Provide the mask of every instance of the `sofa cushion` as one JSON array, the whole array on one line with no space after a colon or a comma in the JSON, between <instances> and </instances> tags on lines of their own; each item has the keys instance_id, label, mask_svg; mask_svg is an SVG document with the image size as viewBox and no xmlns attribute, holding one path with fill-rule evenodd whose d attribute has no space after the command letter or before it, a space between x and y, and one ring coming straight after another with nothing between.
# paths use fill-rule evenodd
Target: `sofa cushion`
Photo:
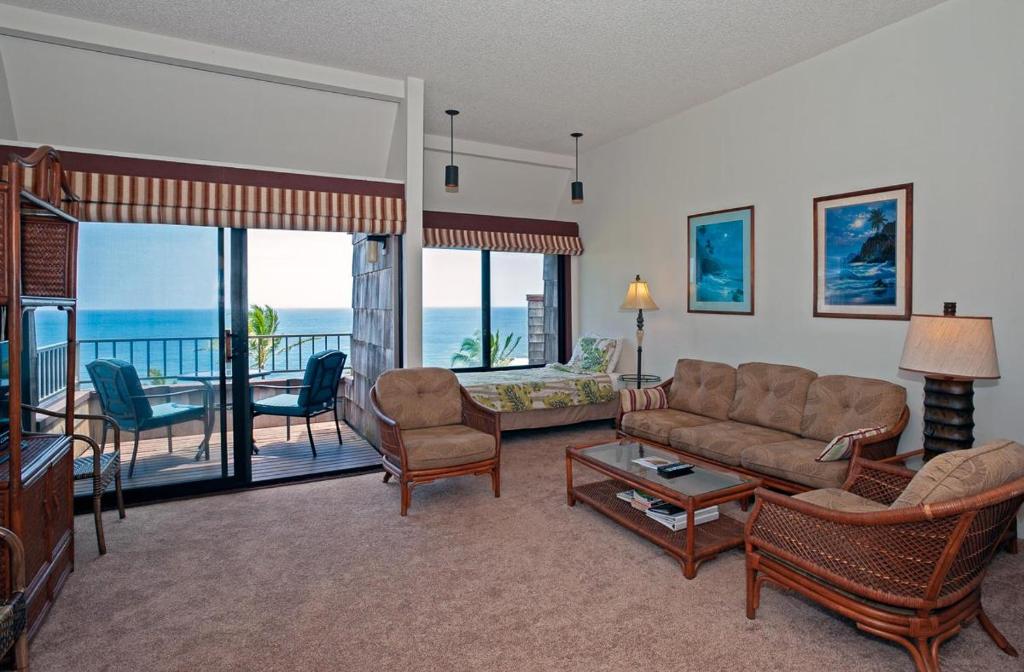
<instances>
[{"instance_id":1,"label":"sofa cushion","mask_svg":"<svg viewBox=\"0 0 1024 672\"><path fill-rule=\"evenodd\" d=\"M882 511L887 510L887 506L878 502L868 499L839 488L823 488L794 495L794 499L807 502L830 510L851 513L862 513Z\"/></svg>"},{"instance_id":2,"label":"sofa cushion","mask_svg":"<svg viewBox=\"0 0 1024 672\"><path fill-rule=\"evenodd\" d=\"M815 372L798 367L754 362L740 365L737 370L736 392L728 417L736 421L770 428L795 434L799 433L810 383L818 376Z\"/></svg>"},{"instance_id":3,"label":"sofa cushion","mask_svg":"<svg viewBox=\"0 0 1024 672\"><path fill-rule=\"evenodd\" d=\"M620 390L620 407L623 414L637 411L664 409L668 407L667 395L663 387L658 386L651 388L628 388Z\"/></svg>"},{"instance_id":4,"label":"sofa cushion","mask_svg":"<svg viewBox=\"0 0 1024 672\"><path fill-rule=\"evenodd\" d=\"M462 406L461 387L454 373L447 369L439 368L390 369L379 376L376 384L379 407L384 414L398 423L400 429L408 430L429 427L457 424L462 423Z\"/></svg>"},{"instance_id":5,"label":"sofa cushion","mask_svg":"<svg viewBox=\"0 0 1024 672\"><path fill-rule=\"evenodd\" d=\"M1024 477L1024 445L1001 438L972 449L952 451L935 457L926 462L892 505L892 509L936 503L972 496Z\"/></svg>"},{"instance_id":6,"label":"sofa cushion","mask_svg":"<svg viewBox=\"0 0 1024 672\"><path fill-rule=\"evenodd\" d=\"M758 426L730 421L724 421L697 427L687 427L675 429L669 434L669 442L672 447L725 464L736 466L740 465L740 457L743 451L753 445L787 441L796 438L791 434Z\"/></svg>"},{"instance_id":7,"label":"sofa cushion","mask_svg":"<svg viewBox=\"0 0 1024 672\"><path fill-rule=\"evenodd\" d=\"M753 446L743 451L741 457L741 465L751 471L793 482L812 488L829 488L841 486L846 478L849 467L849 461L818 462L816 459L824 447L824 442L810 439L794 438L789 441Z\"/></svg>"},{"instance_id":8,"label":"sofa cushion","mask_svg":"<svg viewBox=\"0 0 1024 672\"><path fill-rule=\"evenodd\" d=\"M722 420L728 419L729 410L735 396L736 384L736 370L727 364L687 359L682 359L677 362L673 379L669 392L669 407Z\"/></svg>"},{"instance_id":9,"label":"sofa cushion","mask_svg":"<svg viewBox=\"0 0 1024 672\"><path fill-rule=\"evenodd\" d=\"M714 419L673 409L656 409L624 414L621 420L621 428L625 433L659 443L668 445L670 432L674 429L682 427L694 427L719 422Z\"/></svg>"},{"instance_id":10,"label":"sofa cushion","mask_svg":"<svg viewBox=\"0 0 1024 672\"><path fill-rule=\"evenodd\" d=\"M494 436L463 425L448 425L400 431L408 456L409 468L414 470L450 467L486 460L495 457L495 441Z\"/></svg>"},{"instance_id":11,"label":"sofa cushion","mask_svg":"<svg viewBox=\"0 0 1024 672\"><path fill-rule=\"evenodd\" d=\"M901 386L881 380L849 376L828 375L815 378L809 387L799 433L806 438L828 441L840 434L864 427L894 427L906 405L906 390Z\"/></svg>"}]
</instances>

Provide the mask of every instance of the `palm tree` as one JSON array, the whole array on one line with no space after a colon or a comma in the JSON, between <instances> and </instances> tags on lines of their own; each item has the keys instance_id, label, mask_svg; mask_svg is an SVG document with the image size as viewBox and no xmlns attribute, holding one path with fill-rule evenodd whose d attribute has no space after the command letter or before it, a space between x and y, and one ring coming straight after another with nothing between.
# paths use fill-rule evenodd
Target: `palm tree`
<instances>
[{"instance_id":1,"label":"palm tree","mask_svg":"<svg viewBox=\"0 0 1024 672\"><path fill-rule=\"evenodd\" d=\"M868 217L868 222L871 227L872 233L876 234L881 232L887 222L880 208L873 208L869 210Z\"/></svg>"},{"instance_id":2,"label":"palm tree","mask_svg":"<svg viewBox=\"0 0 1024 672\"><path fill-rule=\"evenodd\" d=\"M280 321L278 312L269 305L260 306L254 303L250 308L248 316L248 329L250 336L250 355L257 369L263 371L281 340L280 338L267 338L277 333Z\"/></svg>"},{"instance_id":3,"label":"palm tree","mask_svg":"<svg viewBox=\"0 0 1024 672\"><path fill-rule=\"evenodd\" d=\"M491 334L490 345L491 365L495 367L506 366L514 361L514 354L521 341L521 338L510 332L502 341L500 330ZM452 355L450 366L455 367L478 366L483 364L481 356L482 351L481 344L482 339L479 331L475 331L473 337L464 338L458 352Z\"/></svg>"}]
</instances>

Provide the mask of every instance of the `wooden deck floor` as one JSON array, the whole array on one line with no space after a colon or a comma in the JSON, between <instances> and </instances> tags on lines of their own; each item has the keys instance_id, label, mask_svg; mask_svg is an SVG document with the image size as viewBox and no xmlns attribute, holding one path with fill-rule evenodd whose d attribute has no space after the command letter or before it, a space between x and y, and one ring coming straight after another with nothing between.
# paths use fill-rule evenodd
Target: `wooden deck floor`
<instances>
[{"instance_id":1,"label":"wooden deck floor","mask_svg":"<svg viewBox=\"0 0 1024 672\"><path fill-rule=\"evenodd\" d=\"M286 439L284 427L256 429L255 440L260 453L252 456L253 481L262 481L369 467L380 464L379 454L360 436L344 423L341 424L343 444L339 447L333 421L312 424L318 455L315 459L310 449L305 429L301 424L293 427L290 441ZM153 439L140 442L134 475L128 479L128 467L131 455L132 441L129 433L122 441L122 484L125 489L220 478L222 474L220 437L218 433L211 438L210 459L194 460L202 436L174 437L174 452L168 453L166 439ZM91 481L77 481L75 495L90 495L92 486ZM233 458L228 434L228 473L233 475Z\"/></svg>"}]
</instances>

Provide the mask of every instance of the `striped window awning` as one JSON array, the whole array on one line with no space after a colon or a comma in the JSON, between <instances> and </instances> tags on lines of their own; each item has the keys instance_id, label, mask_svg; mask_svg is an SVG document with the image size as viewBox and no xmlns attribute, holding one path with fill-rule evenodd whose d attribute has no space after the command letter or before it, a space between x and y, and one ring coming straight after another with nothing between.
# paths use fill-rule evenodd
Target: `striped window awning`
<instances>
[{"instance_id":1,"label":"striped window awning","mask_svg":"<svg viewBox=\"0 0 1024 672\"><path fill-rule=\"evenodd\" d=\"M430 211L424 211L423 247L435 248L471 249L563 255L582 255L583 249L576 222L540 220Z\"/></svg>"},{"instance_id":2,"label":"striped window awning","mask_svg":"<svg viewBox=\"0 0 1024 672\"><path fill-rule=\"evenodd\" d=\"M226 167L68 152L60 152L70 188L78 200L66 200L65 209L82 221L195 225L231 228L277 229L379 234L401 234L405 232L404 186L400 184ZM34 176L27 174L22 184L31 185Z\"/></svg>"}]
</instances>

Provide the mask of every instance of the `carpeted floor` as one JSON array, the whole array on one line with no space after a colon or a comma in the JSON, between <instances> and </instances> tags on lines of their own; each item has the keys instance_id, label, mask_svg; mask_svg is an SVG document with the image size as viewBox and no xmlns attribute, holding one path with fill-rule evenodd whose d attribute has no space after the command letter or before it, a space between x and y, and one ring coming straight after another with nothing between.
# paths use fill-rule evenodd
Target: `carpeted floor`
<instances>
[{"instance_id":1,"label":"carpeted floor","mask_svg":"<svg viewBox=\"0 0 1024 672\"><path fill-rule=\"evenodd\" d=\"M859 633L850 623L790 594L766 587L757 621L745 619L743 557L738 549L703 565L696 580L685 581L675 560L581 504L570 510L564 500L564 445L612 438L604 424L514 435L504 443L502 498L493 499L487 477L453 479L416 489L409 517L400 519L398 487L371 475L130 509L126 520L107 517L108 556L96 556L91 517L79 517L76 570L32 648L32 671L331 670L482 670L538 672L553 670L785 670L817 672L913 670L909 657L898 647ZM986 584L986 607L995 622L1018 648L1024 649L1024 556L997 558ZM975 624L942 647L945 671L1022 670L1021 662L1003 655Z\"/></svg>"}]
</instances>

